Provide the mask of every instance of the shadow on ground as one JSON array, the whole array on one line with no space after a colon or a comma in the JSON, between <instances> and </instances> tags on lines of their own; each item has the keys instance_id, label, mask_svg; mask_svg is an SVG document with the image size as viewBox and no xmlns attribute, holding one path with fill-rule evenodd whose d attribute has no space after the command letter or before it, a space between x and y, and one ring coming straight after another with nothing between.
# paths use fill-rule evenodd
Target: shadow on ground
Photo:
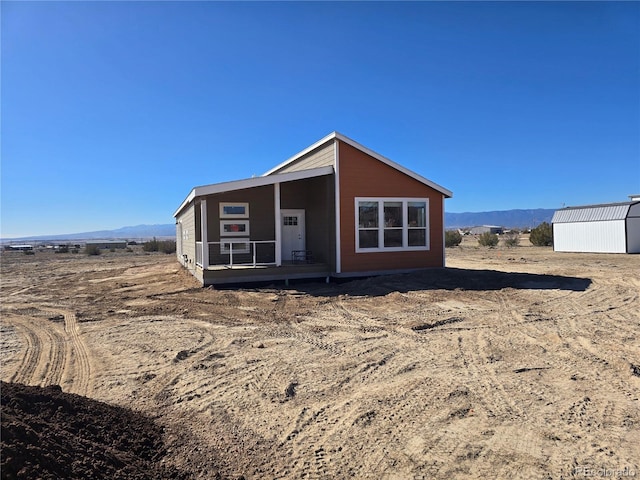
<instances>
[{"instance_id":1,"label":"shadow on ground","mask_svg":"<svg viewBox=\"0 0 640 480\"><path fill-rule=\"evenodd\" d=\"M588 289L592 282L590 278L585 278L554 275L453 268L438 268L403 274L386 275L354 279L335 279L329 284L319 281L311 282L307 280L298 282L290 282L289 288L312 295L325 296L349 295L354 296L383 296L393 292L405 293L410 291L433 290L458 290L489 291L510 288L519 289L584 291ZM283 288L283 284L270 284L271 288Z\"/></svg>"}]
</instances>

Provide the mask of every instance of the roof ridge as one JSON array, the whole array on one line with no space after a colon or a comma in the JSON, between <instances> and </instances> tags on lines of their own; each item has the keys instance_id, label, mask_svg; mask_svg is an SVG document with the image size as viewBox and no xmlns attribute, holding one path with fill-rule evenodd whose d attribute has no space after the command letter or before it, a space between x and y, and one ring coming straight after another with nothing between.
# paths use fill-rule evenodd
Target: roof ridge
<instances>
[{"instance_id":1,"label":"roof ridge","mask_svg":"<svg viewBox=\"0 0 640 480\"><path fill-rule=\"evenodd\" d=\"M569 206L558 209L558 211L574 209L596 208L609 207L632 205L640 203L640 201L627 201L623 202L606 203L600 204L593 204L585 205Z\"/></svg>"}]
</instances>

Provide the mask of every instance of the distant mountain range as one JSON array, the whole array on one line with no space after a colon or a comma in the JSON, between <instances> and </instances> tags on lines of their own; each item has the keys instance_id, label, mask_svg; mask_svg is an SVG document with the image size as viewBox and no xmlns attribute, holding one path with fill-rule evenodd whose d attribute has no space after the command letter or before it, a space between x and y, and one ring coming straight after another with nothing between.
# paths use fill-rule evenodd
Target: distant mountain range
<instances>
[{"instance_id":1,"label":"distant mountain range","mask_svg":"<svg viewBox=\"0 0 640 480\"><path fill-rule=\"evenodd\" d=\"M105 240L115 239L138 240L167 237L175 237L176 228L174 224L158 224L156 225L146 225L128 226L113 230L105 230L79 233L43 235L8 239L2 239L3 242L10 241L25 241L29 240L40 241L47 241L96 240L96 239Z\"/></svg>"},{"instance_id":2,"label":"distant mountain range","mask_svg":"<svg viewBox=\"0 0 640 480\"><path fill-rule=\"evenodd\" d=\"M481 212L455 213L445 213L445 225L447 229L461 228L485 225L490 225L508 228L533 228L544 222L550 223L556 209L515 209L513 210Z\"/></svg>"},{"instance_id":3,"label":"distant mountain range","mask_svg":"<svg viewBox=\"0 0 640 480\"><path fill-rule=\"evenodd\" d=\"M493 225L508 228L517 228L534 227L543 222L550 223L555 209L529 209L527 210L515 210L480 212L454 213L445 213L445 225L447 229L463 228L484 225ZM67 234L45 235L6 239L2 239L3 242L30 241L58 241L108 239L142 240L154 238L175 237L176 228L174 224L158 224L156 225L143 225L123 227L119 229Z\"/></svg>"}]
</instances>

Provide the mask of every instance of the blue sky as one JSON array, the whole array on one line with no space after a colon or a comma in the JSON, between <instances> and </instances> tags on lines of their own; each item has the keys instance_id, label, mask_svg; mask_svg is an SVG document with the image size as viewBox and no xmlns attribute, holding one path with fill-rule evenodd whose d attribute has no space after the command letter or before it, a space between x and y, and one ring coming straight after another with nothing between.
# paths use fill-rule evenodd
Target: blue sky
<instances>
[{"instance_id":1,"label":"blue sky","mask_svg":"<svg viewBox=\"0 0 640 480\"><path fill-rule=\"evenodd\" d=\"M173 223L172 214L193 186L250 177L262 173L335 130L455 192L445 205L448 212L541 208L627 200L627 194L640 193L640 2L317 2L1 2L1 8L1 188L1 237L78 232L141 224Z\"/></svg>"}]
</instances>

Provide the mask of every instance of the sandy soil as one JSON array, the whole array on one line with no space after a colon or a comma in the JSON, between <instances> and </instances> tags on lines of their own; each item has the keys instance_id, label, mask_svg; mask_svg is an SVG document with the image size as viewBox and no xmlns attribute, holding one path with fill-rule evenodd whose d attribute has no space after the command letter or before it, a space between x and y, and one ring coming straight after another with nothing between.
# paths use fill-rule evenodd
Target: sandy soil
<instances>
[{"instance_id":1,"label":"sandy soil","mask_svg":"<svg viewBox=\"0 0 640 480\"><path fill-rule=\"evenodd\" d=\"M547 248L528 247L485 249L466 239L462 247L447 250L447 270L349 281L337 284L312 283L236 289L204 289L180 267L172 254L106 253L98 257L42 252L29 256L14 252L2 254L1 380L32 385L60 385L63 391L143 412L163 425L169 463L203 479L219 468L229 477L264 478L581 478L588 474L640 476L640 255L562 254Z\"/></svg>"}]
</instances>

